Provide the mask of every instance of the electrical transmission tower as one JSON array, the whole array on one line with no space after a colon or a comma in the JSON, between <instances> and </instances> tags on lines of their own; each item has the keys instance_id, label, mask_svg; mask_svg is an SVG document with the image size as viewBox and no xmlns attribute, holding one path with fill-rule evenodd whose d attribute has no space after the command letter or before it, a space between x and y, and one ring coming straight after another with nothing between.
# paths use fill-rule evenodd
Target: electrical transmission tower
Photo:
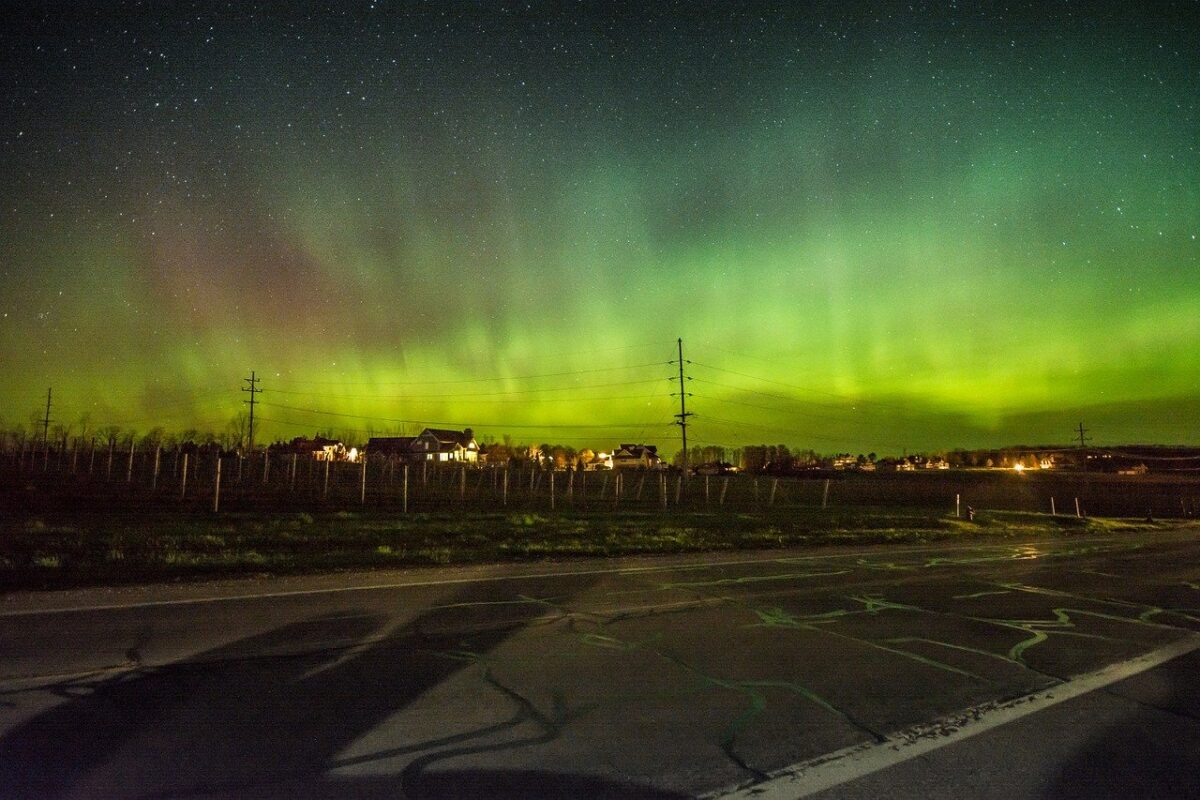
<instances>
[{"instance_id":1,"label":"electrical transmission tower","mask_svg":"<svg viewBox=\"0 0 1200 800\"><path fill-rule=\"evenodd\" d=\"M256 377L256 373L253 370L250 377L242 380L249 385L241 389L242 392L247 392L251 395L249 401L242 401L249 405L248 452L252 453L254 446L254 411L256 403L256 395L264 391L256 386L262 381Z\"/></svg>"},{"instance_id":2,"label":"electrical transmission tower","mask_svg":"<svg viewBox=\"0 0 1200 800\"><path fill-rule=\"evenodd\" d=\"M694 414L686 411L686 398L688 394L685 387L684 362L681 337L677 340L678 350L678 371L680 412L674 415L681 429L682 447L683 451L682 460L682 472L683 480L687 481L689 469L689 457L687 441L687 419Z\"/></svg>"}]
</instances>

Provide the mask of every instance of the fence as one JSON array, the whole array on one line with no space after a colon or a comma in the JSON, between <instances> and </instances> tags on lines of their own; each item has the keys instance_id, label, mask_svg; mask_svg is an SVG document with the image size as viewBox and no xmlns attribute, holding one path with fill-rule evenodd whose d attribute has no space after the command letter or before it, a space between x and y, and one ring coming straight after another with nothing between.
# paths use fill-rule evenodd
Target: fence
<instances>
[{"instance_id":1,"label":"fence","mask_svg":"<svg viewBox=\"0 0 1200 800\"><path fill-rule=\"evenodd\" d=\"M1177 476L1122 476L1044 471L1033 475L994 471L932 471L928 473L814 473L810 476L691 476L686 482L678 471L550 471L529 463L480 466L410 462L375 454L357 463L318 461L298 454L260 451L247 458L220 452L216 447L140 447L131 443L74 440L51 447L11 446L0 452L0 503L7 510L51 511L256 511L380 509L400 513L527 511L628 511L679 510L736 513L856 507L941 509L965 515L968 508L1076 514L1106 516L1187 517L1200 510L1200 478Z\"/></svg>"}]
</instances>

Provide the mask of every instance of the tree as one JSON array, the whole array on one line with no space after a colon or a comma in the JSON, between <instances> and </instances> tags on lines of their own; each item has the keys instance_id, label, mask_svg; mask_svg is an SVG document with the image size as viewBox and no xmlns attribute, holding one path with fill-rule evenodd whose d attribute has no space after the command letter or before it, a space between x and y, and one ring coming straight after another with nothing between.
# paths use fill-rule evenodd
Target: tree
<instances>
[{"instance_id":1,"label":"tree","mask_svg":"<svg viewBox=\"0 0 1200 800\"><path fill-rule=\"evenodd\" d=\"M218 440L224 450L241 449L246 440L248 429L248 415L242 411L233 416L227 424L225 430L218 435Z\"/></svg>"},{"instance_id":2,"label":"tree","mask_svg":"<svg viewBox=\"0 0 1200 800\"><path fill-rule=\"evenodd\" d=\"M163 441L165 437L165 429L160 426L156 426L146 433L142 440L143 446L152 450L158 447Z\"/></svg>"}]
</instances>

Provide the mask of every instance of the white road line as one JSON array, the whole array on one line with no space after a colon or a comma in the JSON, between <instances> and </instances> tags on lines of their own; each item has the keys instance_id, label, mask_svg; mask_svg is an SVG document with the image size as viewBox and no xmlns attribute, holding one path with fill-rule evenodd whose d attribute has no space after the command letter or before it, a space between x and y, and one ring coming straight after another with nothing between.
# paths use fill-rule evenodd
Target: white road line
<instances>
[{"instance_id":1,"label":"white road line","mask_svg":"<svg viewBox=\"0 0 1200 800\"><path fill-rule=\"evenodd\" d=\"M853 746L779 770L768 781L722 791L710 796L728 799L749 798L756 800L796 800L838 786L988 731L1157 667L1171 660L1200 649L1200 635L1190 635L1169 645L1144 655L1075 678L1064 684L1002 703L981 706L891 735L883 742Z\"/></svg>"},{"instance_id":2,"label":"white road line","mask_svg":"<svg viewBox=\"0 0 1200 800\"><path fill-rule=\"evenodd\" d=\"M957 550L1007 549L1031 542L1014 541L990 543L946 543L881 550L876 546L869 546L850 552L807 555L785 555L785 551L759 558L637 567L617 567L522 574L471 577L292 590L232 595L220 595L123 603L88 605L54 608L0 611L0 618L95 612L284 598L314 595L444 586L477 583L586 576L690 570L717 567L753 565L784 561L788 563L862 557L871 554L942 552ZM1118 541L1113 536L1093 539L1078 539L1067 542L1047 542L1037 543L1052 549L1055 545L1075 547L1084 542Z\"/></svg>"}]
</instances>

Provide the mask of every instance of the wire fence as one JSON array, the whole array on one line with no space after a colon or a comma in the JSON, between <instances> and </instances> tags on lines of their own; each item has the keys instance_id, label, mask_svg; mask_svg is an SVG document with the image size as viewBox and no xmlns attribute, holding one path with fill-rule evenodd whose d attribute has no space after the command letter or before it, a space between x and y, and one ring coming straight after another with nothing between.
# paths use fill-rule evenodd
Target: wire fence
<instances>
[{"instance_id":1,"label":"wire fence","mask_svg":"<svg viewBox=\"0 0 1200 800\"><path fill-rule=\"evenodd\" d=\"M911 473L865 473L818 471L799 476L748 475L684 475L677 470L604 469L593 471L554 469L530 460L485 465L423 461L366 453L357 462L316 460L310 453L258 451L246 458L213 445L168 447L77 439L55 447L0 449L0 503L6 511L128 512L177 510L181 513L379 510L397 513L493 512L512 511L562 512L679 511L743 514L830 510L864 507L932 509L966 517L971 509L1100 516L1178 518L1195 516L1200 506L1200 477L1191 474L1127 476L1047 470L1020 475L1001 470L934 470Z\"/></svg>"}]
</instances>

